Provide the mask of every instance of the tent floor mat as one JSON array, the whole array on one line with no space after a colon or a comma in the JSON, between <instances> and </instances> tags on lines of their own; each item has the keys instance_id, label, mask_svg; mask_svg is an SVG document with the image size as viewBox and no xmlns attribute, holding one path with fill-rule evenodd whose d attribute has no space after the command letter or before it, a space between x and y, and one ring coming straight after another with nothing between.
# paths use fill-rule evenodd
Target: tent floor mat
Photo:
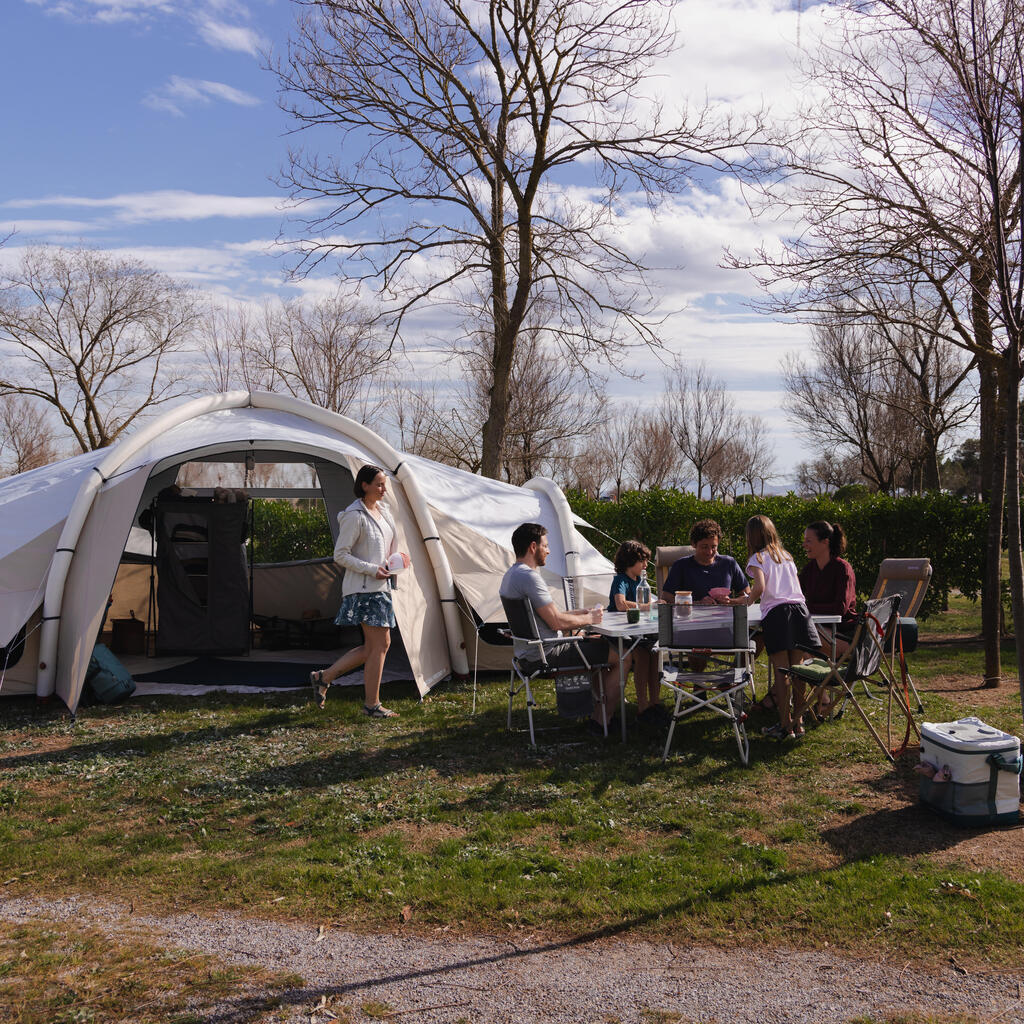
<instances>
[{"instance_id":1,"label":"tent floor mat","mask_svg":"<svg viewBox=\"0 0 1024 1024\"><path fill-rule=\"evenodd\" d=\"M258 690L268 688L280 689L309 688L309 674L315 667L324 667L330 663L329 659L319 662L217 658L209 655L178 661L174 664L149 670L137 664L130 666L136 683L197 687L226 687ZM383 674L384 683L412 677L411 670L407 663L387 664ZM361 668L337 681L339 685L362 685L363 677Z\"/></svg>"}]
</instances>

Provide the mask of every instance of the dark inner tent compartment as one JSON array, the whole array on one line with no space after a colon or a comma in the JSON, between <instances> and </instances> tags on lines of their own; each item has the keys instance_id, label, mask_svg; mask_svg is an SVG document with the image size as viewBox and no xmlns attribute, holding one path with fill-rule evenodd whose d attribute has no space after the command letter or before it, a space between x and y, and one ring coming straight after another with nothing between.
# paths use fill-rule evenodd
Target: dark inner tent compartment
<instances>
[{"instance_id":1,"label":"dark inner tent compartment","mask_svg":"<svg viewBox=\"0 0 1024 1024\"><path fill-rule=\"evenodd\" d=\"M250 570L245 543L249 533L250 505L248 501L232 503L161 501L154 504L153 516L156 538L157 607L158 611L155 647L156 656L183 654L242 654L250 649Z\"/></svg>"}]
</instances>

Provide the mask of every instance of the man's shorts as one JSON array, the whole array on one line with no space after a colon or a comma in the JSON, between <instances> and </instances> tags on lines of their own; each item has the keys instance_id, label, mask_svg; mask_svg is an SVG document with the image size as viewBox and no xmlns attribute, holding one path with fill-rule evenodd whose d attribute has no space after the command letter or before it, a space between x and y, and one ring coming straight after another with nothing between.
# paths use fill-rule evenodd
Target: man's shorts
<instances>
[{"instance_id":1,"label":"man's shorts","mask_svg":"<svg viewBox=\"0 0 1024 1024\"><path fill-rule=\"evenodd\" d=\"M581 639L576 642L550 646L545 652L548 668L569 668L578 667L585 672L586 668L580 660L580 651L591 666L608 664L609 642L604 637L594 639ZM541 666L539 662L532 661L523 666L532 672Z\"/></svg>"}]
</instances>

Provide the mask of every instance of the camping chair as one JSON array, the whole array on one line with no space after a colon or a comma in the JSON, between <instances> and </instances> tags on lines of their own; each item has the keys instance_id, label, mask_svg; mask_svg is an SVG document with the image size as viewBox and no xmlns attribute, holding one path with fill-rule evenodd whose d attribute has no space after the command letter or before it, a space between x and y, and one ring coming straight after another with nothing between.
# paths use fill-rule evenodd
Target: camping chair
<instances>
[{"instance_id":1,"label":"camping chair","mask_svg":"<svg viewBox=\"0 0 1024 1024\"><path fill-rule=\"evenodd\" d=\"M530 746L536 746L533 710L536 704L530 682L539 677L555 679L557 689L559 681L584 676L588 679L588 689L592 684L594 674L609 668L609 663L590 664L579 645L580 637L566 636L541 639L533 607L528 598L507 598L502 595L501 600L514 642L518 640L529 645L529 653L511 658L514 677L510 677L507 728L512 731L513 700L521 692L525 691L530 740ZM579 660L570 666L552 666L548 664L546 652L550 647L574 645ZM603 679L599 676L599 702L604 703ZM607 737L607 721L604 732ZM573 717L584 717L582 713ZM578 710L583 713L582 705ZM585 713L589 713L589 704Z\"/></svg>"},{"instance_id":2,"label":"camping chair","mask_svg":"<svg viewBox=\"0 0 1024 1024\"><path fill-rule=\"evenodd\" d=\"M892 743L892 714L894 706L906 720L906 729L902 745L895 753L901 753L908 745L912 731L920 739L920 734L909 707L909 696L905 681L902 693L887 661L887 651L891 652L898 631L900 595L894 594L887 597L868 601L864 613L859 617L849 650L837 663L824 658L815 658L789 668L790 677L807 683L811 692L801 706L793 709L795 715L803 714L807 709L816 706L828 690L834 707L839 693L844 697L835 717L841 716L847 704L852 703L885 756L894 764L895 758ZM883 740L855 696L854 684L869 679L888 691L887 724L888 744Z\"/></svg>"},{"instance_id":3,"label":"camping chair","mask_svg":"<svg viewBox=\"0 0 1024 1024\"><path fill-rule=\"evenodd\" d=\"M876 599L898 593L901 597L900 608L900 619L896 641L890 653L890 671L894 672L893 658L898 645L904 654L913 652L917 648L918 632L917 616L925 598L933 571L928 558L886 558L882 563L870 599ZM908 683L916 701L918 713L923 712L923 704L912 678L907 674Z\"/></svg>"},{"instance_id":4,"label":"camping chair","mask_svg":"<svg viewBox=\"0 0 1024 1024\"><path fill-rule=\"evenodd\" d=\"M692 545L676 545L678 546L657 547L655 554L655 566L657 589L657 598L660 599L668 573L672 565L681 558L693 555L696 550Z\"/></svg>"},{"instance_id":5,"label":"camping chair","mask_svg":"<svg viewBox=\"0 0 1024 1024\"><path fill-rule=\"evenodd\" d=\"M708 710L726 719L731 725L741 761L744 766L749 765L749 740L746 733L745 689L752 681L754 645L750 642L746 606L735 606L730 609L711 609L696 611L690 619L674 618L671 606L659 605L659 647L662 657L661 684L669 689L674 696L672 717L663 754L663 762L667 760L677 722L696 711ZM682 669L694 649L712 652L731 661L729 667L709 672L686 672Z\"/></svg>"}]
</instances>

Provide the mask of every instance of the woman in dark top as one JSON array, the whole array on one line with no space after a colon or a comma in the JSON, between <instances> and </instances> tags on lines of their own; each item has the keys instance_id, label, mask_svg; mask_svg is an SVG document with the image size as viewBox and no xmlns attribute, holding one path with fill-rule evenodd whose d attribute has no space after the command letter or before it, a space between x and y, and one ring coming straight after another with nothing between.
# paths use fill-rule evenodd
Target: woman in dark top
<instances>
[{"instance_id":1,"label":"woman in dark top","mask_svg":"<svg viewBox=\"0 0 1024 1024\"><path fill-rule=\"evenodd\" d=\"M798 575L808 609L812 615L842 615L842 620L838 627L836 648L839 655L846 652L854 628L856 616L856 590L854 569L842 556L848 546L841 524L818 521L809 525L805 531L803 545L809 560Z\"/></svg>"}]
</instances>

